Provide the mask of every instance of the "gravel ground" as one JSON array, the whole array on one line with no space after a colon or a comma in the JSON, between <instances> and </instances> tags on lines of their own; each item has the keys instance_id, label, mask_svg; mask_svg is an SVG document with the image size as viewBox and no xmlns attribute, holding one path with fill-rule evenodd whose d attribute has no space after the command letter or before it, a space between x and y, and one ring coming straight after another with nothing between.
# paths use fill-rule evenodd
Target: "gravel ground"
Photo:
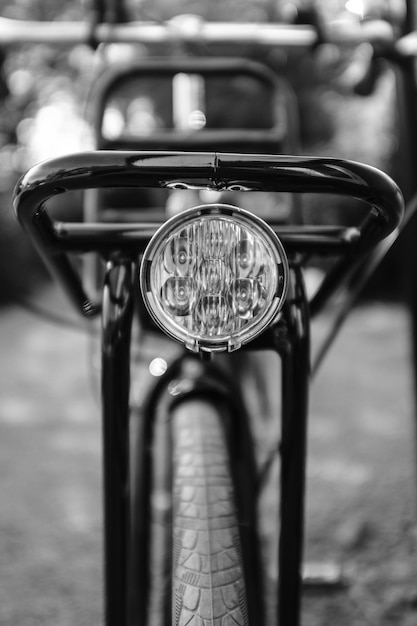
<instances>
[{"instance_id":1,"label":"gravel ground","mask_svg":"<svg viewBox=\"0 0 417 626\"><path fill-rule=\"evenodd\" d=\"M334 593L305 591L304 625L410 626L417 623L417 577L412 397L406 312L399 306L371 304L356 310L328 357L315 382L312 393L309 444L306 561L339 566L351 583L344 591ZM0 496L0 625L5 626L81 626L101 623L101 554L100 431L96 378L96 345L87 334L49 324L16 307L0 311Z\"/></svg>"}]
</instances>

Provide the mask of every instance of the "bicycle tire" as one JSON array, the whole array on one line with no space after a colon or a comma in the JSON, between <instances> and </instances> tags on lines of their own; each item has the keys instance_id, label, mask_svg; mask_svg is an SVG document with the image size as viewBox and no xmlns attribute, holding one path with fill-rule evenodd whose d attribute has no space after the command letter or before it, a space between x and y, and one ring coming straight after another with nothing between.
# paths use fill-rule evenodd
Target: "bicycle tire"
<instances>
[{"instance_id":1,"label":"bicycle tire","mask_svg":"<svg viewBox=\"0 0 417 626\"><path fill-rule=\"evenodd\" d=\"M172 624L176 626L233 626L248 626L248 614L243 561L234 488L230 465L225 431L220 414L213 405L200 399L190 399L174 409L172 416L173 469L172 550Z\"/></svg>"}]
</instances>

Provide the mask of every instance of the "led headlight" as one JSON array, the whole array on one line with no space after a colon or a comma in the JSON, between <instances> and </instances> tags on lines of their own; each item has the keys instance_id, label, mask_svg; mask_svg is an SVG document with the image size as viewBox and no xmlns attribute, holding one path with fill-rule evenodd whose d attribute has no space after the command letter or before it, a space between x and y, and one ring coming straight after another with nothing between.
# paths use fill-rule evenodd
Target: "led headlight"
<instances>
[{"instance_id":1,"label":"led headlight","mask_svg":"<svg viewBox=\"0 0 417 626\"><path fill-rule=\"evenodd\" d=\"M254 338L276 318L284 302L287 288L288 268L287 259L281 243L272 229L262 220L251 213L235 207L219 204L211 204L193 208L173 217L161 226L149 243L144 253L140 274L141 289L145 304L155 323L169 335L182 342L192 351L232 351Z\"/></svg>"}]
</instances>

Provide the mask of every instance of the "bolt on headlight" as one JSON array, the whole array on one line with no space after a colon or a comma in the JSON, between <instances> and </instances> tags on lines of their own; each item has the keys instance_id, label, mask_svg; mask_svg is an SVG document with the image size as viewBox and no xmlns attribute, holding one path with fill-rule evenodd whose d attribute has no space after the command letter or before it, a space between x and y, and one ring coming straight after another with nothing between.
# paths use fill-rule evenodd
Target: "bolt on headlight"
<instances>
[{"instance_id":1,"label":"bolt on headlight","mask_svg":"<svg viewBox=\"0 0 417 626\"><path fill-rule=\"evenodd\" d=\"M176 215L161 226L152 238L145 251L140 269L140 285L145 304L152 318L161 329L193 351L212 351L235 350L258 335L276 318L284 303L288 278L288 262L280 240L268 224L253 214L233 206L215 204L199 206Z\"/></svg>"}]
</instances>

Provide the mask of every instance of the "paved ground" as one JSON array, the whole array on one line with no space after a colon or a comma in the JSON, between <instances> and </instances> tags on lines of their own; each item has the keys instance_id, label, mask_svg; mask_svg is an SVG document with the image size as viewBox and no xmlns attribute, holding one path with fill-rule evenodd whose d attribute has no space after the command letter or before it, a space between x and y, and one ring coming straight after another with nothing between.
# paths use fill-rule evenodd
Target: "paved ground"
<instances>
[{"instance_id":1,"label":"paved ground","mask_svg":"<svg viewBox=\"0 0 417 626\"><path fill-rule=\"evenodd\" d=\"M5 626L88 626L101 623L101 556L100 434L97 395L97 366L96 343L84 333L48 324L17 308L0 311L0 571L0 625ZM310 431L309 484L306 560L338 562L353 583L346 592L329 595L306 593L306 625L409 626L417 623L417 581L413 429L413 414L406 315L401 307L372 305L357 310L334 347L313 388Z\"/></svg>"},{"instance_id":2,"label":"paved ground","mask_svg":"<svg viewBox=\"0 0 417 626\"><path fill-rule=\"evenodd\" d=\"M398 307L372 305L357 311L345 328L313 386L308 495L308 524L307 559L335 559L342 565L352 584L346 598L346 619L336 603L339 595L325 603L315 623L407 625L417 624L417 554L414 431L408 320L406 313Z\"/></svg>"}]
</instances>

